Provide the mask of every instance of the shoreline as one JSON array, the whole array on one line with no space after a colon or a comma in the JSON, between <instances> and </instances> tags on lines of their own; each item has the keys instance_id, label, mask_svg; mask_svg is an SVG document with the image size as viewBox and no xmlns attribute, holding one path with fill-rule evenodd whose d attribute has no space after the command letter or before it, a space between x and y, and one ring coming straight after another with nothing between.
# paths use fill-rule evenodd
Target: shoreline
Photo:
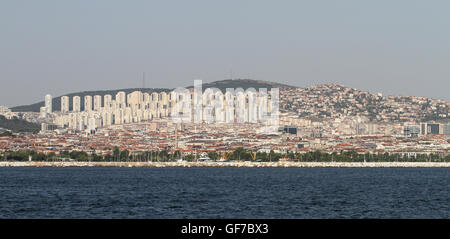
<instances>
[{"instance_id":1,"label":"shoreline","mask_svg":"<svg viewBox=\"0 0 450 239\"><path fill-rule=\"evenodd\" d=\"M285 167L283 168L292 167L306 167L310 168L315 167L319 167L323 168L330 167L359 168L430 168L450 168L450 162L365 162L367 163L361 162L0 162L0 167L155 167L159 168L164 167Z\"/></svg>"}]
</instances>

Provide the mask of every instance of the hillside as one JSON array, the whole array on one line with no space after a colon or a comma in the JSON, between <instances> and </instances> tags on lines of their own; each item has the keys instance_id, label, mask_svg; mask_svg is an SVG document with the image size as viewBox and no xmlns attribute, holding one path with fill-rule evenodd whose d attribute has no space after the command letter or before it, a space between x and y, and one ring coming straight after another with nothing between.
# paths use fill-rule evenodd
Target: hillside
<instances>
[{"instance_id":1,"label":"hillside","mask_svg":"<svg viewBox=\"0 0 450 239\"><path fill-rule=\"evenodd\" d=\"M272 88L289 89L293 89L298 87L278 83L272 82L255 80L247 79L240 79L232 80L228 79L226 80L216 81L209 83L203 83L203 87L202 85L203 90L207 88L217 88L221 90L222 92L226 92L226 88L242 88L245 90L252 87L256 89L257 90L260 88L266 88L269 90ZM193 88L193 86L190 86L186 88Z\"/></svg>"},{"instance_id":2,"label":"hillside","mask_svg":"<svg viewBox=\"0 0 450 239\"><path fill-rule=\"evenodd\" d=\"M248 79L237 79L235 80L224 80L207 83L203 83L203 89L215 87L225 92L227 88L240 88L246 89L252 87L256 89L263 88L271 89L272 88L278 88L282 89L289 88L297 88L292 86L271 82L254 80ZM139 91L151 93L152 92L157 92L168 91L173 90L166 88L128 88L130 89L107 90L92 91L78 92L68 94L65 96L69 96L69 108L72 110L73 96L81 96L81 111L84 107L84 96L89 95L93 96L98 95L102 96L109 94L114 97L119 91L123 91L128 94L134 91ZM14 112L40 112L40 107L44 107L44 101L43 101L29 105L17 106L10 109ZM61 96L52 99L53 111L60 111L61 103ZM191 88L194 86L189 86L185 88Z\"/></svg>"},{"instance_id":3,"label":"hillside","mask_svg":"<svg viewBox=\"0 0 450 239\"><path fill-rule=\"evenodd\" d=\"M11 130L15 132L38 132L40 129L40 125L33 123L20 119L12 119L10 120L5 118L4 116L0 115L0 128Z\"/></svg>"},{"instance_id":4,"label":"hillside","mask_svg":"<svg viewBox=\"0 0 450 239\"><path fill-rule=\"evenodd\" d=\"M294 112L302 117L307 117L312 119L331 118L338 118L344 116L359 116L368 118L370 121L389 122L405 122L418 120L425 121L440 121L447 122L450 117L449 111L450 103L444 100L413 96L384 96L336 84L324 84L322 85L312 86L305 88L298 88L291 90L287 90L280 93L280 109L289 112Z\"/></svg>"}]
</instances>

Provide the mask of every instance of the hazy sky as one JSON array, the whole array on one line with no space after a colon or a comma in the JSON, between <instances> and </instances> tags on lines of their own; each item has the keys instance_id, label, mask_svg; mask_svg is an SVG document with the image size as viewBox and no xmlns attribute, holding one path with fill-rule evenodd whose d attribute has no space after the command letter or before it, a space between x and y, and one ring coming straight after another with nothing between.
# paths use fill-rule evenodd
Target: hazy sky
<instances>
[{"instance_id":1,"label":"hazy sky","mask_svg":"<svg viewBox=\"0 0 450 239\"><path fill-rule=\"evenodd\" d=\"M0 105L14 106L43 100L44 94L49 93L55 96L76 91L142 87L142 72L146 72L147 87L174 87L192 85L194 79L202 79L207 82L229 78L232 72L233 78L248 78L285 83L303 87L323 83L339 83L347 86L385 94L420 95L450 100L450 1L377 0L283 1L208 0L170 1L55 0L49 1L1 0L0 8Z\"/></svg>"}]
</instances>

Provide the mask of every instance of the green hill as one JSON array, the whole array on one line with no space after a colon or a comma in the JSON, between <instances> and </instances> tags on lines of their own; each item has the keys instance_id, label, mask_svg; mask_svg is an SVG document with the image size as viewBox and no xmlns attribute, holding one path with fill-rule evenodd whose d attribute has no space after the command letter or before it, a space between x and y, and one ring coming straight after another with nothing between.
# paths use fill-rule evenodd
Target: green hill
<instances>
[{"instance_id":1,"label":"green hill","mask_svg":"<svg viewBox=\"0 0 450 239\"><path fill-rule=\"evenodd\" d=\"M260 88L266 88L269 90L272 88L278 88L282 89L291 88L298 88L293 86L278 83L265 81L246 79L234 79L236 80L226 79L228 80L214 81L216 82L207 83L203 83L202 87L204 91L207 88L217 88L221 90L224 94L226 92L226 88L232 88L236 89L238 88L242 88L245 90L249 88L254 88L257 90ZM193 88L193 86L190 86L186 88Z\"/></svg>"},{"instance_id":2,"label":"green hill","mask_svg":"<svg viewBox=\"0 0 450 239\"><path fill-rule=\"evenodd\" d=\"M15 118L10 120L5 118L4 116L0 115L0 128L11 130L15 132L38 132L40 129L40 125L33 123L20 119Z\"/></svg>"}]
</instances>

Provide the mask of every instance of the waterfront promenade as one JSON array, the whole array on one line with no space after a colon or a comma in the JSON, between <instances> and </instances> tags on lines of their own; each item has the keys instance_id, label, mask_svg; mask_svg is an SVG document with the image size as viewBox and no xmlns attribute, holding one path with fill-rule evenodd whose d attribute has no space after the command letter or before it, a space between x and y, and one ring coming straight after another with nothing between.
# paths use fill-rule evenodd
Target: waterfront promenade
<instances>
[{"instance_id":1,"label":"waterfront promenade","mask_svg":"<svg viewBox=\"0 0 450 239\"><path fill-rule=\"evenodd\" d=\"M409 168L407 167L416 168L438 168L436 167L445 168L450 167L450 162L365 162L367 163L361 162L0 162L0 167L356 167L366 167L370 168L375 167L396 167Z\"/></svg>"}]
</instances>

